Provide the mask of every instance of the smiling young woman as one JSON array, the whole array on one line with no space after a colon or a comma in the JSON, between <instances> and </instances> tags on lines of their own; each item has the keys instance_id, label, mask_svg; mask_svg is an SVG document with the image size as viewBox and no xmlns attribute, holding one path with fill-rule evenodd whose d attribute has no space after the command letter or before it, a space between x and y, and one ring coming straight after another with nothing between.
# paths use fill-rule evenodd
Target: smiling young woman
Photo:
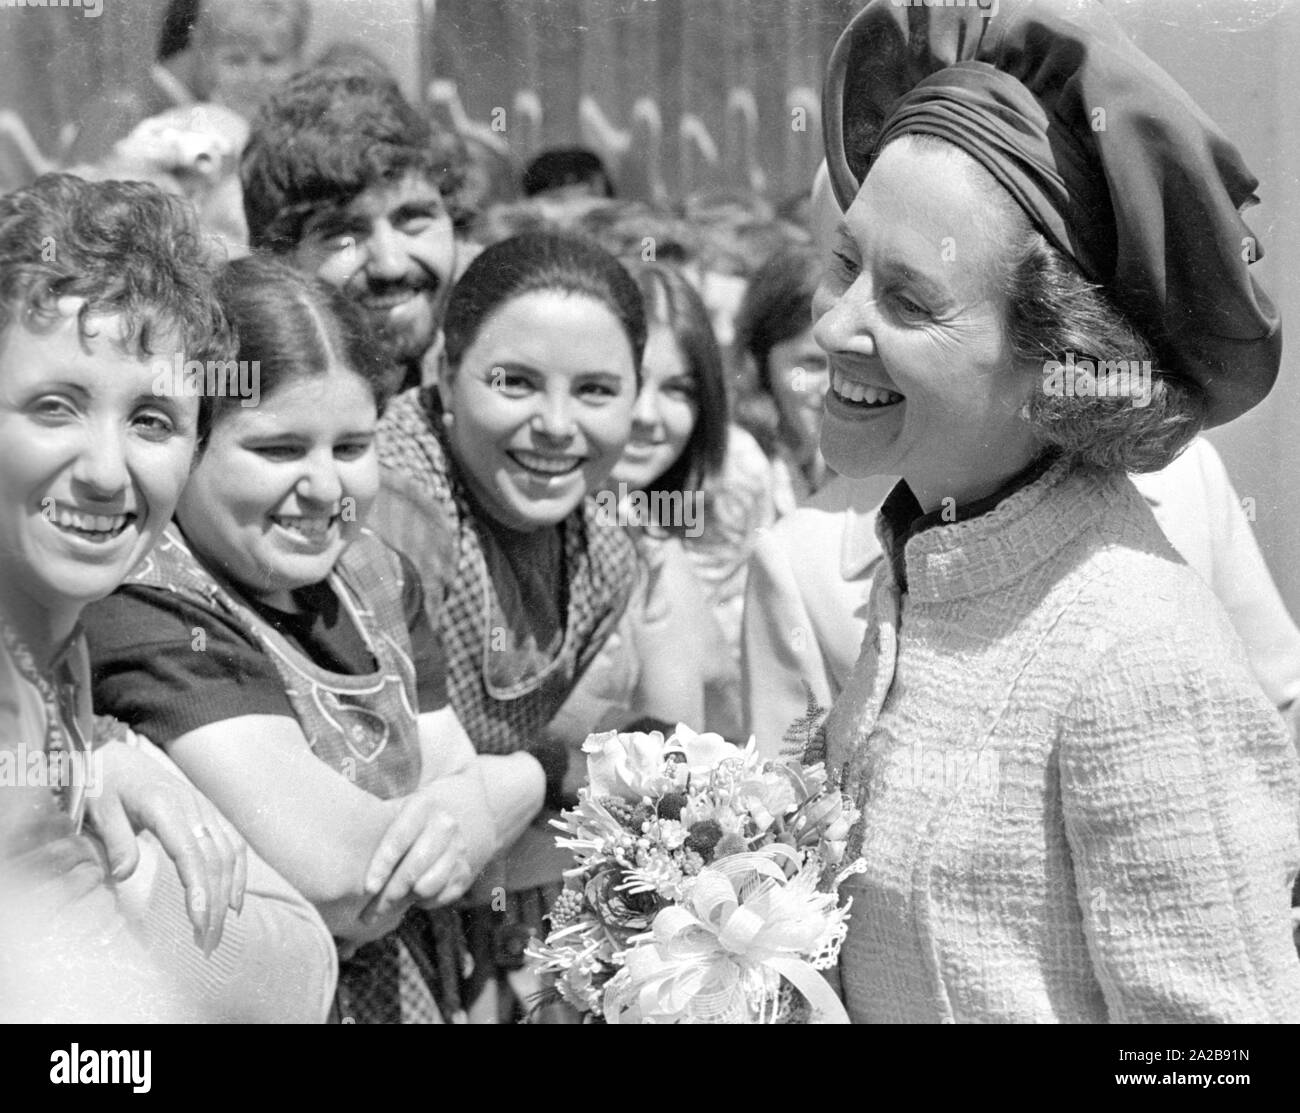
<instances>
[{"instance_id":1,"label":"smiling young woman","mask_svg":"<svg viewBox=\"0 0 1300 1113\"><path fill-rule=\"evenodd\" d=\"M118 315L100 320L93 335L83 338L82 311L88 307L85 298L68 297L56 302L57 318L39 332L20 326L5 332L3 356L6 372L0 385L0 462L10 543L0 557L6 580L19 589L14 598L41 609L52 623L48 633L56 646L68 636L85 605L108 594L156 542L183 487L196 436L197 402L153 395L152 380L138 374L140 359L128 348L129 325ZM117 419L129 428L126 439L104 438L93 452L76 453L87 423L106 424Z\"/></svg>"},{"instance_id":2,"label":"smiling young woman","mask_svg":"<svg viewBox=\"0 0 1300 1113\"><path fill-rule=\"evenodd\" d=\"M632 271L642 292L647 314L648 334L629 440L600 497L610 513L626 524L638 550L638 586L618 626L551 727L557 737L582 738L592 732L620 727L647 717L670 727L678 721L715 723L729 702L736 679L715 609L688 549L716 524L707 485L721 470L728 440L729 417L722 361L705 305L691 283L668 263L638 263Z\"/></svg>"},{"instance_id":3,"label":"smiling young woman","mask_svg":"<svg viewBox=\"0 0 1300 1113\"><path fill-rule=\"evenodd\" d=\"M154 1011L149 1000L116 1004L104 992L104 963L134 991L147 988L134 971L115 967L139 945L186 1011L210 1020L323 1020L337 975L333 950L322 920L290 886L247 849L232 825L158 750L92 715L90 666L82 623L87 607L116 589L162 538L191 470L201 425L198 398L157 393L157 359L171 353L201 362L230 355L229 334L189 212L150 185L115 182L91 184L60 174L0 199L0 658L14 688L0 684L0 747L23 746L47 760L52 786L0 787L0 860L15 852L41 866L27 875L60 895L48 917L36 915L33 926L59 950L80 939L66 965L42 955L36 968L48 970L39 989L51 1006L99 1019ZM93 778L59 779L66 759L92 761ZM101 928L122 928L106 951ZM18 738L5 736L16 710Z\"/></svg>"},{"instance_id":4,"label":"smiling young woman","mask_svg":"<svg viewBox=\"0 0 1300 1113\"><path fill-rule=\"evenodd\" d=\"M407 392L390 403L378 430L383 482L375 513L378 528L390 542L419 562L429 613L446 644L449 697L477 750L488 755L535 751L548 767L548 805L559 805L567 762L564 746L544 743L545 729L623 613L637 574L632 544L622 527L605 519L595 499L629 438L646 330L640 292L615 258L581 238L534 232L494 244L472 262L451 293L444 326L446 362L437 388ZM537 930L567 861L542 817L496 865L496 884L510 893L506 914L493 905L492 881L481 881L481 907L469 914L468 928L486 1013L496 1020L498 987L508 1016L507 972L522 965L522 949L530 930Z\"/></svg>"}]
</instances>

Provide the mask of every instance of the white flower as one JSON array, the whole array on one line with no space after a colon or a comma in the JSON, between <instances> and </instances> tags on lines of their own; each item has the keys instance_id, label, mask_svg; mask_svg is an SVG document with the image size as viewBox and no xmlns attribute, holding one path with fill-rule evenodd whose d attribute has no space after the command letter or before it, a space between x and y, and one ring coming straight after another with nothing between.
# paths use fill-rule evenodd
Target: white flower
<instances>
[{"instance_id":1,"label":"white flower","mask_svg":"<svg viewBox=\"0 0 1300 1113\"><path fill-rule=\"evenodd\" d=\"M694 776L705 775L725 759L738 756L742 752L716 733L697 733L679 722L673 734L668 740L664 750L666 754L678 753L684 756L686 769Z\"/></svg>"},{"instance_id":2,"label":"white flower","mask_svg":"<svg viewBox=\"0 0 1300 1113\"><path fill-rule=\"evenodd\" d=\"M688 777L696 778L705 777L724 760L737 757L741 752L717 734L698 733L679 723L671 737L666 741L660 732L622 734L612 731L589 735L582 748L587 755L588 779L592 795L596 797L609 795L634 800L646 797L657 798L674 789L683 787ZM668 755L681 755L682 761L667 762Z\"/></svg>"},{"instance_id":3,"label":"white flower","mask_svg":"<svg viewBox=\"0 0 1300 1113\"><path fill-rule=\"evenodd\" d=\"M674 820L662 819L657 821L655 836L665 849L672 851L681 847L687 836L687 829L680 821Z\"/></svg>"},{"instance_id":4,"label":"white flower","mask_svg":"<svg viewBox=\"0 0 1300 1113\"><path fill-rule=\"evenodd\" d=\"M766 831L778 816L784 816L794 809L798 803L794 787L788 778L775 771L769 771L750 776L740 784L738 792L739 802L752 816L759 831Z\"/></svg>"},{"instance_id":5,"label":"white flower","mask_svg":"<svg viewBox=\"0 0 1300 1113\"><path fill-rule=\"evenodd\" d=\"M667 900L674 901L680 899L683 875L679 866L661 849L646 855L637 868L628 870L625 874L626 881L617 888L632 894L652 892Z\"/></svg>"},{"instance_id":6,"label":"white flower","mask_svg":"<svg viewBox=\"0 0 1300 1113\"><path fill-rule=\"evenodd\" d=\"M661 732L620 734L614 730L588 736L583 745L587 758L588 780L592 797L611 796L638 801L644 797L660 797L672 787L672 776L665 768L665 741Z\"/></svg>"}]
</instances>

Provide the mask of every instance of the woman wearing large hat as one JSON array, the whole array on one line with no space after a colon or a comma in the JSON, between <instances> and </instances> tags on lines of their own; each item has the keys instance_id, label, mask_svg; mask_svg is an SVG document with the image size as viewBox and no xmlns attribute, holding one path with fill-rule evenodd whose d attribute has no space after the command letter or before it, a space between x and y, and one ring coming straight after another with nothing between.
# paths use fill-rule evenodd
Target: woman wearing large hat
<instances>
[{"instance_id":1,"label":"woman wearing large hat","mask_svg":"<svg viewBox=\"0 0 1300 1113\"><path fill-rule=\"evenodd\" d=\"M816 338L831 356L822 452L842 474L902 476L879 515L886 560L873 586L864 652L825 726L825 755L859 797L865 874L846 884L856 901L840 967L846 1004L855 1021L1300 1021L1300 963L1290 934L1289 895L1300 861L1300 764L1282 721L1251 675L1240 644L1210 590L1175 554L1124 472L1154 470L1171 461L1200 429L1236 418L1265 396L1277 374L1281 345L1278 315L1249 272L1262 250L1239 215L1257 185L1235 150L1183 92L1093 4L1002 0L994 9L908 6L875 0L849 26L832 56L824 110L830 175L844 215L814 310Z\"/></svg>"}]
</instances>

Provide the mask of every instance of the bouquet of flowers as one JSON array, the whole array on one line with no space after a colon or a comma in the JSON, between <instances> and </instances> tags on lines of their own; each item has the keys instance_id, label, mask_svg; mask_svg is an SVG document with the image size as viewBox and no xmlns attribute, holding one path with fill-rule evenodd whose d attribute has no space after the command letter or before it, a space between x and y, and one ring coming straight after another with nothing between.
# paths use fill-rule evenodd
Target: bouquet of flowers
<instances>
[{"instance_id":1,"label":"bouquet of flowers","mask_svg":"<svg viewBox=\"0 0 1300 1113\"><path fill-rule=\"evenodd\" d=\"M550 934L527 952L551 999L563 999L587 1019L616 1023L763 1023L848 1022L841 1004L819 971L833 967L846 932L850 901L839 902L838 889L844 878L866 867L860 859L846 862L847 837L859 814L820 764L808 767L760 758L752 738L743 751L714 734L698 734L679 724L673 735L605 732L587 738L588 784L579 791L579 805L554 822L565 834L556 841L577 856L550 914Z\"/></svg>"}]
</instances>

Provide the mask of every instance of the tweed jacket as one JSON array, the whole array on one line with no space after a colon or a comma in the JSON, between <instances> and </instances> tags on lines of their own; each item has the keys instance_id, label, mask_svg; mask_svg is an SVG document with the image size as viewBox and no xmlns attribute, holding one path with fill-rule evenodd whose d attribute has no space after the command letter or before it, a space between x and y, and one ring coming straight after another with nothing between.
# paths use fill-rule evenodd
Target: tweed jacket
<instances>
[{"instance_id":1,"label":"tweed jacket","mask_svg":"<svg viewBox=\"0 0 1300 1113\"><path fill-rule=\"evenodd\" d=\"M862 802L860 833L868 872L845 883L855 905L839 968L847 1007L858 1022L969 1022L1300 1021L1300 963L1291 935L1288 895L1300 863L1300 765L1282 720L1251 674L1240 642L1209 587L1179 558L1128 478L1073 471L1060 462L978 518L927 529L907 539L900 555L884 515L877 526L887 557L875 575L862 654L826 725L825 754ZM905 569L906 590L900 590L894 559Z\"/></svg>"}]
</instances>

